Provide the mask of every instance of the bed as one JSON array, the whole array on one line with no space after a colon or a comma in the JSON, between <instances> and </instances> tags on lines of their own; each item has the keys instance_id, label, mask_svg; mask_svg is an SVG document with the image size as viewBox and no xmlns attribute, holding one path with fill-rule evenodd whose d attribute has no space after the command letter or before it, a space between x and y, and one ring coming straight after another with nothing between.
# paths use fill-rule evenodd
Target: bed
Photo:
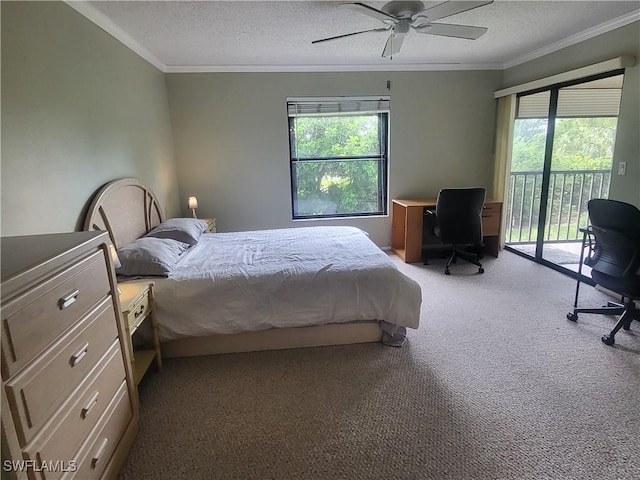
<instances>
[{"instance_id":1,"label":"bed","mask_svg":"<svg viewBox=\"0 0 640 480\"><path fill-rule=\"evenodd\" d=\"M163 276L154 276L156 310L164 357L170 357L382 341L388 345L402 346L407 328L419 328L421 293L419 285L400 272L389 257L376 246L363 231L354 227L300 227L282 229L227 233L200 233L194 244L186 244ZM110 181L96 193L88 209L85 230L106 230L118 252L125 253L172 221L166 219L154 193L134 177ZM130 277L119 277L120 282Z\"/></svg>"}]
</instances>

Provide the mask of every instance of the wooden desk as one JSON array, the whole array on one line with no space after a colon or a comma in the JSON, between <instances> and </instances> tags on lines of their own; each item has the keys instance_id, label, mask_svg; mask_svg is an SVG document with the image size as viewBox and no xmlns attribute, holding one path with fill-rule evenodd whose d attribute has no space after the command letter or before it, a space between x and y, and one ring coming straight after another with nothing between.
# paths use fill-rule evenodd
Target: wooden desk
<instances>
[{"instance_id":1,"label":"wooden desk","mask_svg":"<svg viewBox=\"0 0 640 480\"><path fill-rule=\"evenodd\" d=\"M423 226L424 208L435 209L436 203L435 197L427 199L416 199L410 200L392 199L392 251L407 263L422 262ZM498 256L501 219L502 202L486 199L482 212L483 241L487 252L496 257Z\"/></svg>"}]
</instances>

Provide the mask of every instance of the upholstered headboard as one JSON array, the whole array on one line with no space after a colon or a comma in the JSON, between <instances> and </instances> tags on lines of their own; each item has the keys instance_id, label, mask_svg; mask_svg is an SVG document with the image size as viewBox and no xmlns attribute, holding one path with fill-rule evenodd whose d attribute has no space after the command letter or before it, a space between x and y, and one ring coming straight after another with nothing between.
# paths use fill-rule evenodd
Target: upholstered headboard
<instances>
[{"instance_id":1,"label":"upholstered headboard","mask_svg":"<svg viewBox=\"0 0 640 480\"><path fill-rule=\"evenodd\" d=\"M84 230L107 230L116 249L128 244L147 233L165 219L160 205L152 191L135 178L124 178L109 182L101 187L94 196L87 213L84 225Z\"/></svg>"}]
</instances>

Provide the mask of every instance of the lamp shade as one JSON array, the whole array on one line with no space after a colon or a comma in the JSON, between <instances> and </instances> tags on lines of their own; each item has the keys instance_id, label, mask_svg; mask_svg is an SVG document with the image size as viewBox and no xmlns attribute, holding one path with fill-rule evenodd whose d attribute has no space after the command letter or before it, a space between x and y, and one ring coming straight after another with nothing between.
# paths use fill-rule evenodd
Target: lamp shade
<instances>
[{"instance_id":1,"label":"lamp shade","mask_svg":"<svg viewBox=\"0 0 640 480\"><path fill-rule=\"evenodd\" d=\"M189 197L188 198L188 208L191 209L197 209L198 207L198 202L196 197L195 196L191 196Z\"/></svg>"}]
</instances>

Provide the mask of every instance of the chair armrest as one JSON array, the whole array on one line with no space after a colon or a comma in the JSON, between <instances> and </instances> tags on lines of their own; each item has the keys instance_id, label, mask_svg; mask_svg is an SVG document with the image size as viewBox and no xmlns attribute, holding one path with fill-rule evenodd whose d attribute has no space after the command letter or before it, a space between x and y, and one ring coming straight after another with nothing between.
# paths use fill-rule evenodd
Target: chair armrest
<instances>
[{"instance_id":1,"label":"chair armrest","mask_svg":"<svg viewBox=\"0 0 640 480\"><path fill-rule=\"evenodd\" d=\"M440 233L438 225L437 216L435 211L425 208L424 211L425 223L422 227L426 229L428 227L430 234L438 238Z\"/></svg>"}]
</instances>

